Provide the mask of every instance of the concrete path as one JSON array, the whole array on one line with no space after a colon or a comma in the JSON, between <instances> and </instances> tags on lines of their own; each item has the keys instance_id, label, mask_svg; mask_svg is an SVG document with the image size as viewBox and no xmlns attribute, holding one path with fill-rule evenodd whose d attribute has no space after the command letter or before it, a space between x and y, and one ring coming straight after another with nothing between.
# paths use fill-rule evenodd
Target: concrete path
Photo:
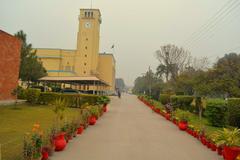
<instances>
[{"instance_id":1,"label":"concrete path","mask_svg":"<svg viewBox=\"0 0 240 160\"><path fill-rule=\"evenodd\" d=\"M69 143L65 151L53 154L55 155L50 160L158 160L222 160L222 158L202 145L199 141L185 133L178 130L178 128L171 123L167 121L162 117L154 113L148 108L144 106L144 104L137 100L136 96L126 95L119 99L113 96L112 102L109 107L111 109L99 120L95 126L91 126L85 131L83 135L77 137Z\"/></svg>"}]
</instances>

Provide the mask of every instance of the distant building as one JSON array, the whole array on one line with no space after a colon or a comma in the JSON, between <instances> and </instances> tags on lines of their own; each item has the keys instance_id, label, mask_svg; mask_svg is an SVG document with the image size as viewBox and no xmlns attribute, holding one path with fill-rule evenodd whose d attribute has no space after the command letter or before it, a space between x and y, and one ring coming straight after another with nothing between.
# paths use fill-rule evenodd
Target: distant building
<instances>
[{"instance_id":1,"label":"distant building","mask_svg":"<svg viewBox=\"0 0 240 160\"><path fill-rule=\"evenodd\" d=\"M15 100L17 96L12 95L12 93L17 87L18 83L19 71L20 59L21 41L17 38L1 30L0 31L0 101L5 100Z\"/></svg>"},{"instance_id":2,"label":"distant building","mask_svg":"<svg viewBox=\"0 0 240 160\"><path fill-rule=\"evenodd\" d=\"M115 60L113 54L103 54L99 53L100 27L101 22L102 22L100 10L96 9L81 9L79 19L79 29L77 37L77 50L55 49L45 49L37 48L37 55L39 60L42 61L43 65L46 69L49 77L43 77L41 80L57 82L66 82L72 84L71 87L77 89L87 91L107 91L107 92L115 90Z\"/></svg>"}]
</instances>

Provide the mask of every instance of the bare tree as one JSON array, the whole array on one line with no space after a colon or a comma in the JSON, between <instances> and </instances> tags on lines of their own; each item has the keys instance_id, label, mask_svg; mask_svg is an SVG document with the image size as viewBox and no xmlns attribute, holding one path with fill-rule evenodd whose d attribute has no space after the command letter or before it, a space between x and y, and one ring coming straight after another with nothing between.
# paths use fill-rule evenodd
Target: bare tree
<instances>
[{"instance_id":1,"label":"bare tree","mask_svg":"<svg viewBox=\"0 0 240 160\"><path fill-rule=\"evenodd\" d=\"M190 61L190 52L184 49L171 44L167 44L169 45L161 46L159 50L156 51L156 58L159 60L160 64L157 69L157 74L161 76L165 75L166 81L169 81L170 78L175 79L178 75L181 72L189 65Z\"/></svg>"},{"instance_id":2,"label":"bare tree","mask_svg":"<svg viewBox=\"0 0 240 160\"><path fill-rule=\"evenodd\" d=\"M195 57L191 57L190 56L189 67L191 67L195 70L201 70L205 71L209 68L210 64L209 59L206 57L201 57L199 58Z\"/></svg>"}]
</instances>

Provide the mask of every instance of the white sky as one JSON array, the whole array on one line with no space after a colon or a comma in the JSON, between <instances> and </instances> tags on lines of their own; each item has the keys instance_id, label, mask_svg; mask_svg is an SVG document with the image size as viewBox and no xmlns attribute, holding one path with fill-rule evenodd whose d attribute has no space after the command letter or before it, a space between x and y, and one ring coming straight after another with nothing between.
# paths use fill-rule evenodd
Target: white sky
<instances>
[{"instance_id":1,"label":"white sky","mask_svg":"<svg viewBox=\"0 0 240 160\"><path fill-rule=\"evenodd\" d=\"M189 39L190 35L196 31L214 15L228 0L117 0L93 0L93 8L99 8L102 13L103 22L101 26L101 52L113 52L110 48L112 44L115 44L115 57L117 61L117 77L123 78L128 85L133 85L135 78L145 72L149 66L155 70L158 64L158 62L154 56L154 52L162 45L169 43L175 44L181 47ZM78 17L80 8L89 8L91 3L90 0L0 0L0 29L13 34L22 29L28 35L28 41L32 43L34 48L51 48L76 49L76 43L78 27ZM215 26L211 32L208 32L190 48L184 46L191 51L193 56L209 56L213 61L218 56L222 56L227 52L235 48L238 53L240 50L240 6Z\"/></svg>"}]
</instances>

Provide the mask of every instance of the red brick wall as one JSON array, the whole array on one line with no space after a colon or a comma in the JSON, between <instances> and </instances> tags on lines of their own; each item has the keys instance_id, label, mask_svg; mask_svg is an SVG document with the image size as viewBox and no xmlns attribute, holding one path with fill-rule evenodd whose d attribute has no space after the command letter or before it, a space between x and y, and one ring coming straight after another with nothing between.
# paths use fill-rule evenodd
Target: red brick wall
<instances>
[{"instance_id":1,"label":"red brick wall","mask_svg":"<svg viewBox=\"0 0 240 160\"><path fill-rule=\"evenodd\" d=\"M0 100L9 100L16 99L16 97L11 94L13 90L17 87L18 81L19 70L20 58L21 41L19 40L15 37L5 32L0 30Z\"/></svg>"}]
</instances>

